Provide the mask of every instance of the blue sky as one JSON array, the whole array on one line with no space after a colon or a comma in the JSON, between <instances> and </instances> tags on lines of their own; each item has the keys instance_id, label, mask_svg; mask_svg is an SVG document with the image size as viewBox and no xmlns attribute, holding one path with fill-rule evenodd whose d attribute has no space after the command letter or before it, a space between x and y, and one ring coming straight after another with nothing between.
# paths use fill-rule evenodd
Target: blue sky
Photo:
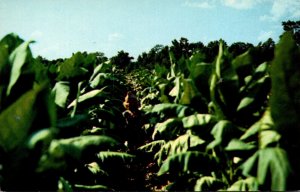
<instances>
[{"instance_id":1,"label":"blue sky","mask_svg":"<svg viewBox=\"0 0 300 192\"><path fill-rule=\"evenodd\" d=\"M136 57L144 51L148 51L157 44L170 45L172 40L187 37L191 43L200 41L206 44L210 41L223 39L229 44L240 41L256 44L266 40L270 37L277 41L279 36L282 32L281 22L288 20L300 20L300 0L0 0L0 38L11 32L15 33L25 40L37 40L31 46L34 56L41 55L49 59L66 58L71 56L73 52L82 51L93 52L98 51L103 52L109 57L116 55L118 51L124 50Z\"/></svg>"}]
</instances>

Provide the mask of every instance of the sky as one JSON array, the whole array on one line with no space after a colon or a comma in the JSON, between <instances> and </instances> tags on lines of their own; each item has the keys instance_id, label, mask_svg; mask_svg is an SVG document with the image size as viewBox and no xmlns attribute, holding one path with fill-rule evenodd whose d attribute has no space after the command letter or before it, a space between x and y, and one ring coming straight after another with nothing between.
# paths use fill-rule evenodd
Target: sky
<instances>
[{"instance_id":1,"label":"sky","mask_svg":"<svg viewBox=\"0 0 300 192\"><path fill-rule=\"evenodd\" d=\"M122 50L126 51L135 58L140 54L148 51L157 44L171 45L172 40L184 37L191 42L202 42L206 44L211 41L222 39L226 41L229 45L235 42L248 42L256 45L270 38L277 41L282 31L281 21L294 20L300 20L300 0L0 0L0 39L11 32L15 33L26 41L31 40L37 41L31 47L34 56L40 55L48 59L67 58L77 51L102 52L108 57L112 57Z\"/></svg>"}]
</instances>

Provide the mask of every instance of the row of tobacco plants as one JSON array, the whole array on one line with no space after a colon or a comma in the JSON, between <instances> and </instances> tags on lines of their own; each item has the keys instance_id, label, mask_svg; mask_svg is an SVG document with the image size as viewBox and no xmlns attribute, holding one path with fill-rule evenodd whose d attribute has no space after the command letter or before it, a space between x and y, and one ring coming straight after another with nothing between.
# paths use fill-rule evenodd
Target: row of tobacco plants
<instances>
[{"instance_id":1,"label":"row of tobacco plants","mask_svg":"<svg viewBox=\"0 0 300 192\"><path fill-rule=\"evenodd\" d=\"M122 103L127 91L123 78L117 73L114 65L109 62L105 62L106 58L98 54L86 54L78 52L68 59L55 61L49 64L40 59L33 58L29 47L32 42L25 42L14 34L9 34L0 41L0 163L0 190L28 190L32 191L43 190L59 191L86 190L119 190L123 189L132 190L144 183L137 180L136 171L129 165L138 164L136 155L129 153L128 136L131 132L122 113L125 110Z\"/></svg>"},{"instance_id":2,"label":"row of tobacco plants","mask_svg":"<svg viewBox=\"0 0 300 192\"><path fill-rule=\"evenodd\" d=\"M247 190L283 190L300 189L298 180L300 171L298 152L300 148L299 96L300 92L300 49L295 40L292 32L286 32L281 37L270 60L258 58L257 49L252 47L239 54L232 54L220 39L216 58L212 61L207 59L207 53L197 50L192 51L188 57L177 57L176 50L169 49L165 64L149 68L134 64L127 70L106 59L102 55L77 53L70 58L49 63L37 58L33 58L29 47L32 42L25 42L16 35L8 34L0 42L0 190L57 190L61 191L94 190L228 190L236 191ZM140 101L140 107L137 115L124 107L123 101L127 91L135 91Z\"/></svg>"},{"instance_id":3,"label":"row of tobacco plants","mask_svg":"<svg viewBox=\"0 0 300 192\"><path fill-rule=\"evenodd\" d=\"M285 32L275 48L273 60L260 62L256 55L257 51L253 48L235 57L230 54L223 41L220 41L218 54L215 60L211 63L204 62L205 56L200 52L195 52L189 59L176 59L170 51L171 68L168 70L160 66L156 66L155 71L154 85L146 97L148 102L142 103L148 120L145 129L150 132L153 141L142 146L138 149L152 155L158 167L157 175L164 184L163 190L221 190L238 191L275 190L279 191L295 189L299 189L299 158L297 154L300 149L299 137L300 133L299 121L300 61L300 49L293 37L293 32ZM161 103L154 105L149 105L151 99L160 98Z\"/></svg>"}]
</instances>

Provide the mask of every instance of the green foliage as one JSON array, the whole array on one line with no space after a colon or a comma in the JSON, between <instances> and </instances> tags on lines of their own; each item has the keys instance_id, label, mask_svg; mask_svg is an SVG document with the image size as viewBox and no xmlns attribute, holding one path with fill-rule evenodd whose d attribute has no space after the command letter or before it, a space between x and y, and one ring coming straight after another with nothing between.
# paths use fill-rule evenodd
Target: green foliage
<instances>
[{"instance_id":1,"label":"green foliage","mask_svg":"<svg viewBox=\"0 0 300 192\"><path fill-rule=\"evenodd\" d=\"M65 108L66 103L70 92L70 89L69 82L60 81L56 83L52 91L52 92L54 95L55 99L55 103L60 107Z\"/></svg>"},{"instance_id":2,"label":"green foliage","mask_svg":"<svg viewBox=\"0 0 300 192\"><path fill-rule=\"evenodd\" d=\"M7 151L11 150L17 147L23 142L27 135L35 118L37 112L37 108L35 106L36 101L39 93L45 88L43 87L38 87L34 89L27 92L20 97L17 101L1 112L0 116L1 132L0 144L3 149Z\"/></svg>"},{"instance_id":3,"label":"green foliage","mask_svg":"<svg viewBox=\"0 0 300 192\"><path fill-rule=\"evenodd\" d=\"M287 180L289 173L290 175L291 170L286 152L280 148L265 148L267 149L262 149L258 151L251 157L242 165L243 171L244 176L251 176L251 175L256 177L259 184L262 185L266 183L271 183L271 186L265 186L272 190L281 191L286 189L287 185ZM271 178L267 176L270 174Z\"/></svg>"},{"instance_id":4,"label":"green foliage","mask_svg":"<svg viewBox=\"0 0 300 192\"><path fill-rule=\"evenodd\" d=\"M71 57L71 58L66 60L60 65L58 70L59 70L58 80L72 80L77 78L83 76L88 73L88 70L83 66L84 60L84 56L79 52L78 52Z\"/></svg>"},{"instance_id":5,"label":"green foliage","mask_svg":"<svg viewBox=\"0 0 300 192\"><path fill-rule=\"evenodd\" d=\"M258 183L255 177L248 177L248 178L241 180L236 181L235 183L230 186L231 187L226 190L230 191L257 191L258 189L259 184Z\"/></svg>"},{"instance_id":6,"label":"green foliage","mask_svg":"<svg viewBox=\"0 0 300 192\"><path fill-rule=\"evenodd\" d=\"M9 83L8 85L6 94L9 95L13 86L14 86L16 82L20 76L21 72L21 70L23 66L31 55L29 48L29 44L32 42L28 41L30 42L25 42L18 47L10 54L9 59L12 64L12 66Z\"/></svg>"},{"instance_id":7,"label":"green foliage","mask_svg":"<svg viewBox=\"0 0 300 192\"><path fill-rule=\"evenodd\" d=\"M187 151L189 152L184 152L173 155L166 159L162 165L158 173L158 175L162 175L166 173L169 173L174 175L181 174L188 174L197 171L203 174L206 174L211 172L217 165L217 164L213 157L204 153L193 151ZM211 165L208 167L202 165L204 165Z\"/></svg>"},{"instance_id":8,"label":"green foliage","mask_svg":"<svg viewBox=\"0 0 300 192\"><path fill-rule=\"evenodd\" d=\"M75 100L70 103L67 108L69 108L73 107L79 103L81 103L87 100L92 99L96 97L100 97L104 95L102 94L105 94L104 90L106 87L101 88L103 89L96 89L86 93L79 96L78 99Z\"/></svg>"},{"instance_id":9,"label":"green foliage","mask_svg":"<svg viewBox=\"0 0 300 192\"><path fill-rule=\"evenodd\" d=\"M170 47L157 46L138 58L134 63L128 53L121 51L109 61L100 53L74 53L70 59L49 61L40 57L33 58L29 47L31 42L25 42L13 34L5 36L0 42L0 183L2 190L56 190L60 191L89 190L231 190L235 191L258 190L290 190L299 188L299 174L300 170L298 153L300 146L298 137L300 133L298 113L299 103L299 72L300 50L295 37L296 31L284 33L274 50L274 43L271 39L256 46L239 42L228 46L223 40L210 42L206 47L200 43L189 43L187 39L174 40ZM127 110L124 100L127 91L134 91L141 106L137 111ZM285 28L293 27L291 23L285 23Z\"/></svg>"},{"instance_id":10,"label":"green foliage","mask_svg":"<svg viewBox=\"0 0 300 192\"><path fill-rule=\"evenodd\" d=\"M294 41L290 32L288 32L283 34L279 43L276 48L275 54L275 58L272 63L272 93L270 103L271 101L271 113L274 120L275 126L279 133L283 134L287 140L296 142L298 141L297 136L300 132L299 125L300 125L299 121L298 112L296 112L300 109L300 105L298 97L300 93L298 89L300 81L300 68L299 64L300 58L300 52L299 48Z\"/></svg>"},{"instance_id":11,"label":"green foliage","mask_svg":"<svg viewBox=\"0 0 300 192\"><path fill-rule=\"evenodd\" d=\"M223 182L219 180L214 177L210 176L206 176L202 177L196 181L196 185L194 186L194 190L197 191L202 191L213 190L217 190L223 188L224 184Z\"/></svg>"},{"instance_id":12,"label":"green foliage","mask_svg":"<svg viewBox=\"0 0 300 192\"><path fill-rule=\"evenodd\" d=\"M134 161L132 160L136 157L133 155L131 155L127 153L123 152L117 152L107 151L103 151L99 153L98 152L97 156L102 162L105 161L116 161L116 160L120 162L127 162Z\"/></svg>"}]
</instances>

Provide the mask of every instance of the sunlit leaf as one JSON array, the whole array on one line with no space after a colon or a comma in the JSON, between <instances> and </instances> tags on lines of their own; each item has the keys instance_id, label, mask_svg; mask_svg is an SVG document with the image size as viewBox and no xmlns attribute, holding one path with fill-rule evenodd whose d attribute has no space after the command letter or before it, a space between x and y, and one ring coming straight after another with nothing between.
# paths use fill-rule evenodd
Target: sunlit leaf
<instances>
[{"instance_id":1,"label":"sunlit leaf","mask_svg":"<svg viewBox=\"0 0 300 192\"><path fill-rule=\"evenodd\" d=\"M26 62L26 61L28 58L28 56L31 56L31 53L28 45L34 41L27 41L29 42L25 42L18 47L13 51L9 57L9 61L12 63L12 67L10 76L10 80L8 85L6 95L9 95L12 88L14 86L18 79L22 71L22 68Z\"/></svg>"},{"instance_id":2,"label":"sunlit leaf","mask_svg":"<svg viewBox=\"0 0 300 192\"><path fill-rule=\"evenodd\" d=\"M50 144L52 140L54 137L54 133L53 129L42 129L32 134L29 139L27 143L28 148L32 149L40 142L42 142L44 144Z\"/></svg>"},{"instance_id":3,"label":"sunlit leaf","mask_svg":"<svg viewBox=\"0 0 300 192\"><path fill-rule=\"evenodd\" d=\"M46 87L40 86L23 94L19 99L3 111L0 115L0 123L1 127L0 132L0 146L7 150L11 150L15 148L22 143L27 136L37 112L37 108L35 106L38 94Z\"/></svg>"},{"instance_id":4,"label":"sunlit leaf","mask_svg":"<svg viewBox=\"0 0 300 192\"><path fill-rule=\"evenodd\" d=\"M178 118L184 117L188 115L189 115L193 114L193 110L190 108L186 106L178 104L168 103L163 103L155 105L151 111L151 113L155 113L159 114L162 118L167 117L180 117Z\"/></svg>"},{"instance_id":5,"label":"sunlit leaf","mask_svg":"<svg viewBox=\"0 0 300 192\"><path fill-rule=\"evenodd\" d=\"M216 191L222 189L223 186L224 188L224 183L220 180L214 177L208 176L204 176L202 177L196 181L196 185L194 187L194 191Z\"/></svg>"},{"instance_id":6,"label":"sunlit leaf","mask_svg":"<svg viewBox=\"0 0 300 192\"><path fill-rule=\"evenodd\" d=\"M103 96L105 94L104 89L108 88L106 87L101 88L103 89L99 89L93 90L89 92L79 96L78 101L78 103L84 102L85 101L96 97ZM70 108L75 106L76 100L75 100L71 102L67 108Z\"/></svg>"},{"instance_id":7,"label":"sunlit leaf","mask_svg":"<svg viewBox=\"0 0 300 192\"><path fill-rule=\"evenodd\" d=\"M176 118L171 118L161 123L157 123L155 127L155 129L152 135L153 140L154 139L157 138L161 138L161 137L167 140L171 139L177 136L178 133L180 133L180 131L182 128L182 122L180 119Z\"/></svg>"},{"instance_id":8,"label":"sunlit leaf","mask_svg":"<svg viewBox=\"0 0 300 192\"><path fill-rule=\"evenodd\" d=\"M240 151L251 150L256 148L256 146L252 144L246 143L238 139L232 139L228 144L226 148L225 149L225 150L230 151Z\"/></svg>"},{"instance_id":9,"label":"sunlit leaf","mask_svg":"<svg viewBox=\"0 0 300 192\"><path fill-rule=\"evenodd\" d=\"M59 106L63 108L65 107L69 93L70 93L70 87L69 82L65 81L60 81L56 83L52 91L53 94L54 92L55 98L55 103Z\"/></svg>"},{"instance_id":10,"label":"sunlit leaf","mask_svg":"<svg viewBox=\"0 0 300 192\"><path fill-rule=\"evenodd\" d=\"M96 88L98 85L102 85L105 80L106 79L112 74L106 73L99 73L95 76L96 77L91 80L93 81L90 81L90 85L92 88Z\"/></svg>"},{"instance_id":11,"label":"sunlit leaf","mask_svg":"<svg viewBox=\"0 0 300 192\"><path fill-rule=\"evenodd\" d=\"M139 150L149 152L151 152L149 153L157 151L167 142L164 140L156 140L154 141L153 141L142 146L138 148Z\"/></svg>"},{"instance_id":12,"label":"sunlit leaf","mask_svg":"<svg viewBox=\"0 0 300 192\"><path fill-rule=\"evenodd\" d=\"M217 165L215 159L207 154L200 152L192 151L188 151L171 156L166 159L163 164L160 168L159 172L157 173L159 176L168 173L178 175L176 174L185 173L198 172L204 174L209 174L212 170L216 168ZM205 166L208 165L210 166Z\"/></svg>"},{"instance_id":13,"label":"sunlit leaf","mask_svg":"<svg viewBox=\"0 0 300 192\"><path fill-rule=\"evenodd\" d=\"M66 180L62 177L60 177L58 183L58 192L73 192L72 185L69 183L70 182Z\"/></svg>"},{"instance_id":14,"label":"sunlit leaf","mask_svg":"<svg viewBox=\"0 0 300 192\"><path fill-rule=\"evenodd\" d=\"M93 163L86 164L85 167L87 167L93 174L97 174L97 173L101 172L101 169L98 163L96 162L91 162Z\"/></svg>"},{"instance_id":15,"label":"sunlit leaf","mask_svg":"<svg viewBox=\"0 0 300 192\"><path fill-rule=\"evenodd\" d=\"M261 149L257 152L251 157L243 164L243 174L246 176L253 176L257 177L258 183L262 185L262 184L270 182L271 183L270 188L271 190L282 191L286 190L288 177L292 170L291 169L288 158L286 153L283 149L279 148L265 148Z\"/></svg>"},{"instance_id":16,"label":"sunlit leaf","mask_svg":"<svg viewBox=\"0 0 300 192\"><path fill-rule=\"evenodd\" d=\"M132 155L124 152L105 151L102 151L98 153L97 156L101 161L108 161L117 160L121 162L132 162L134 160L135 156L136 155Z\"/></svg>"},{"instance_id":17,"label":"sunlit leaf","mask_svg":"<svg viewBox=\"0 0 300 192\"><path fill-rule=\"evenodd\" d=\"M84 154L87 155L95 155L98 151L103 150L112 149L117 146L119 142L112 138L107 136L96 136L90 135L92 136L82 136L65 139L53 140L50 145L46 154L41 157L37 171L39 172L50 169L63 169L67 167L69 163L74 163L85 158ZM69 161L65 160L68 159Z\"/></svg>"},{"instance_id":18,"label":"sunlit leaf","mask_svg":"<svg viewBox=\"0 0 300 192\"><path fill-rule=\"evenodd\" d=\"M236 135L235 133L237 129L230 121L225 120L221 120L214 126L211 132L212 135L214 136L215 140L210 143L207 147L207 149L211 149L219 145L226 145L226 143L228 143L230 139L234 137Z\"/></svg>"},{"instance_id":19,"label":"sunlit leaf","mask_svg":"<svg viewBox=\"0 0 300 192\"><path fill-rule=\"evenodd\" d=\"M191 115L183 118L182 120L184 128L190 129L194 127L201 126L203 126L216 122L216 120L215 116L208 114L194 114L196 115Z\"/></svg>"},{"instance_id":20,"label":"sunlit leaf","mask_svg":"<svg viewBox=\"0 0 300 192\"><path fill-rule=\"evenodd\" d=\"M110 191L112 190L108 187L103 185L87 185L75 184L74 187L79 190L99 190L103 191L104 190Z\"/></svg>"},{"instance_id":21,"label":"sunlit leaf","mask_svg":"<svg viewBox=\"0 0 300 192\"><path fill-rule=\"evenodd\" d=\"M254 177L248 177L248 178L241 180L239 180L232 184L227 190L228 191L258 191L259 187L257 179Z\"/></svg>"},{"instance_id":22,"label":"sunlit leaf","mask_svg":"<svg viewBox=\"0 0 300 192\"><path fill-rule=\"evenodd\" d=\"M166 157L175 155L179 153L186 152L201 145L205 143L206 142L199 137L195 135L189 134L191 133L187 133L185 134L180 136L174 140L169 141L162 146L160 150L156 153L155 158L158 159L158 164L161 164L162 160L164 160Z\"/></svg>"},{"instance_id":23,"label":"sunlit leaf","mask_svg":"<svg viewBox=\"0 0 300 192\"><path fill-rule=\"evenodd\" d=\"M182 95L180 101L181 104L191 104L193 99L195 99L195 98L200 96L201 95L199 91L197 89L194 83L191 79L184 79L183 82L183 90ZM202 101L197 101L200 102Z\"/></svg>"}]
</instances>

